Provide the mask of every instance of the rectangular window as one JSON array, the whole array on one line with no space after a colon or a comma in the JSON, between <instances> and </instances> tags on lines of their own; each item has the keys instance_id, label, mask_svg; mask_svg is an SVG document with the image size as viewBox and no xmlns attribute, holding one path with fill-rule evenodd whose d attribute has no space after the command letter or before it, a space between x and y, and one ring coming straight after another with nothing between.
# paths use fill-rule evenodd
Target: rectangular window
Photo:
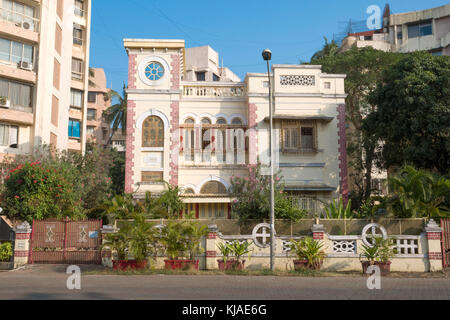
<instances>
[{"instance_id":1,"label":"rectangular window","mask_svg":"<svg viewBox=\"0 0 450 320\"><path fill-rule=\"evenodd\" d=\"M282 151L287 153L294 152L303 152L308 153L315 152L317 148L316 145L316 140L315 136L316 126L314 122L305 122L294 120L283 120L282 125L282 135L281 140Z\"/></svg>"},{"instance_id":2,"label":"rectangular window","mask_svg":"<svg viewBox=\"0 0 450 320\"><path fill-rule=\"evenodd\" d=\"M94 134L95 127L93 126L87 126L86 133L91 135Z\"/></svg>"},{"instance_id":3,"label":"rectangular window","mask_svg":"<svg viewBox=\"0 0 450 320\"><path fill-rule=\"evenodd\" d=\"M423 36L432 35L433 33L432 27L432 23L431 22L427 22L425 23L421 23L410 25L408 25L408 38L414 38Z\"/></svg>"},{"instance_id":4,"label":"rectangular window","mask_svg":"<svg viewBox=\"0 0 450 320\"><path fill-rule=\"evenodd\" d=\"M156 183L163 182L163 173L162 171L160 172L142 172L141 177L141 182L148 183Z\"/></svg>"},{"instance_id":5,"label":"rectangular window","mask_svg":"<svg viewBox=\"0 0 450 320\"><path fill-rule=\"evenodd\" d=\"M78 90L72 89L71 90L71 102L70 106L73 107L78 108L82 108L83 104L83 92Z\"/></svg>"},{"instance_id":6,"label":"rectangular window","mask_svg":"<svg viewBox=\"0 0 450 320\"><path fill-rule=\"evenodd\" d=\"M87 112L87 120L91 121L96 120L96 109L88 109Z\"/></svg>"},{"instance_id":7,"label":"rectangular window","mask_svg":"<svg viewBox=\"0 0 450 320\"><path fill-rule=\"evenodd\" d=\"M76 24L74 24L73 29L73 43L77 45L82 45L83 43L83 31L81 27Z\"/></svg>"},{"instance_id":8,"label":"rectangular window","mask_svg":"<svg viewBox=\"0 0 450 320\"><path fill-rule=\"evenodd\" d=\"M206 79L206 72L196 72L196 77L197 81L205 81Z\"/></svg>"},{"instance_id":9,"label":"rectangular window","mask_svg":"<svg viewBox=\"0 0 450 320\"><path fill-rule=\"evenodd\" d=\"M88 102L92 103L96 103L97 97L97 93L95 92L89 92L88 95Z\"/></svg>"},{"instance_id":10,"label":"rectangular window","mask_svg":"<svg viewBox=\"0 0 450 320\"><path fill-rule=\"evenodd\" d=\"M0 60L6 61L11 63L15 63L17 64L21 62L26 62L30 64L33 62L33 46L29 45L23 43L2 38L0 38Z\"/></svg>"},{"instance_id":11,"label":"rectangular window","mask_svg":"<svg viewBox=\"0 0 450 320\"><path fill-rule=\"evenodd\" d=\"M80 0L75 0L75 7L74 11L75 15L80 16L78 17L83 17L84 15L84 1Z\"/></svg>"},{"instance_id":12,"label":"rectangular window","mask_svg":"<svg viewBox=\"0 0 450 320\"><path fill-rule=\"evenodd\" d=\"M68 136L71 138L78 138L78 140L81 136L80 135L80 128L81 122L78 120L73 119L69 119Z\"/></svg>"},{"instance_id":13,"label":"rectangular window","mask_svg":"<svg viewBox=\"0 0 450 320\"><path fill-rule=\"evenodd\" d=\"M79 80L82 80L83 78L83 61L79 59L73 58L72 59L72 78Z\"/></svg>"},{"instance_id":14,"label":"rectangular window","mask_svg":"<svg viewBox=\"0 0 450 320\"><path fill-rule=\"evenodd\" d=\"M12 148L18 148L18 133L19 127L14 125L2 124L0 122L0 146L6 146Z\"/></svg>"},{"instance_id":15,"label":"rectangular window","mask_svg":"<svg viewBox=\"0 0 450 320\"><path fill-rule=\"evenodd\" d=\"M16 106L17 107L25 107L32 108L31 94L32 96L32 88L31 86L7 80L0 79L0 96L5 97L9 100L12 107Z\"/></svg>"},{"instance_id":16,"label":"rectangular window","mask_svg":"<svg viewBox=\"0 0 450 320\"><path fill-rule=\"evenodd\" d=\"M25 27L25 23L28 23L31 30L35 30L34 27L35 8L21 3L9 0L0 1L2 5L3 11L0 16L2 20L6 20L15 24L19 27Z\"/></svg>"},{"instance_id":17,"label":"rectangular window","mask_svg":"<svg viewBox=\"0 0 450 320\"><path fill-rule=\"evenodd\" d=\"M220 81L220 77L215 74L213 74L213 81L217 81L215 82Z\"/></svg>"}]
</instances>

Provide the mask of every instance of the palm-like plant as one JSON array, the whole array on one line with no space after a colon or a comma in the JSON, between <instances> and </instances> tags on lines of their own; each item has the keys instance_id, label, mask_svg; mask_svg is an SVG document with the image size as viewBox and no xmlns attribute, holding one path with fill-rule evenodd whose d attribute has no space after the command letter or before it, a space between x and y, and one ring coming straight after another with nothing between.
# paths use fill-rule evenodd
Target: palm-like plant
<instances>
[{"instance_id":1,"label":"palm-like plant","mask_svg":"<svg viewBox=\"0 0 450 320\"><path fill-rule=\"evenodd\" d=\"M389 188L392 193L390 200L398 214L405 217L420 217L425 215L429 217L439 217L449 210L443 206L446 198L450 193L450 180L424 170L418 170L411 166L404 166L397 175L389 178Z\"/></svg>"},{"instance_id":2,"label":"palm-like plant","mask_svg":"<svg viewBox=\"0 0 450 320\"><path fill-rule=\"evenodd\" d=\"M252 241L248 242L248 241L239 242L237 239L230 244L231 251L236 260L236 261L239 265L243 256L247 254L250 261L251 257L251 252L254 250L249 248L253 243Z\"/></svg>"},{"instance_id":3,"label":"palm-like plant","mask_svg":"<svg viewBox=\"0 0 450 320\"><path fill-rule=\"evenodd\" d=\"M342 197L338 202L334 201L331 202L328 207L325 208L325 213L326 219L348 219L352 218L351 204L351 200L349 200L346 207L344 207Z\"/></svg>"},{"instance_id":4,"label":"palm-like plant","mask_svg":"<svg viewBox=\"0 0 450 320\"><path fill-rule=\"evenodd\" d=\"M103 116L106 122L110 125L111 131L110 136L106 145L110 145L112 138L120 127L124 136L126 134L127 112L127 98L126 87L124 84L123 89L123 94L122 96L114 90L111 90L108 92L107 99L118 101L103 112Z\"/></svg>"},{"instance_id":5,"label":"palm-like plant","mask_svg":"<svg viewBox=\"0 0 450 320\"><path fill-rule=\"evenodd\" d=\"M134 214L134 220L129 229L128 238L129 236L129 250L137 262L140 262L145 260L153 249L149 244L155 243L156 229L149 223L145 221L145 216L142 214Z\"/></svg>"},{"instance_id":6,"label":"palm-like plant","mask_svg":"<svg viewBox=\"0 0 450 320\"><path fill-rule=\"evenodd\" d=\"M324 46L322 50L318 51L312 56L311 61L322 58L323 57L334 56L338 54L339 50L339 45L333 40L329 43L327 37L324 37L325 42Z\"/></svg>"},{"instance_id":7,"label":"palm-like plant","mask_svg":"<svg viewBox=\"0 0 450 320\"><path fill-rule=\"evenodd\" d=\"M315 240L311 237L307 237L298 241L292 240L290 247L291 251L297 256L298 260L306 260L308 263L308 267L316 269L319 269L325 257L325 253L323 249L324 245L321 241Z\"/></svg>"}]
</instances>

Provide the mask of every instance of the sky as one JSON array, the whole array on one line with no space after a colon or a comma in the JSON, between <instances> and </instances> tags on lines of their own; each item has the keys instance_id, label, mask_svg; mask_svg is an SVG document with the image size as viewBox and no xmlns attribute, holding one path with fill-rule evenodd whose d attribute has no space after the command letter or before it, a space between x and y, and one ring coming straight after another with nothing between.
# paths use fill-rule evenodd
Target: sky
<instances>
[{"instance_id":1,"label":"sky","mask_svg":"<svg viewBox=\"0 0 450 320\"><path fill-rule=\"evenodd\" d=\"M166 39L184 39L187 47L209 45L219 53L220 62L244 79L246 72L266 72L266 66L261 56L263 49L268 48L273 52L272 63L298 64L302 61L309 61L312 55L323 47L325 36L330 40L344 32L349 21L365 21L371 15L367 13L367 8L372 5L377 5L383 10L386 2L374 0L270 0L227 0L223 1L211 0L193 0L189 1L175 0L94 0L92 6L91 39L91 67L105 69L108 86L121 93L123 84L128 79L128 59L123 44L123 38ZM389 2L392 13L399 13L432 8L448 4L450 0L392 0Z\"/></svg>"}]
</instances>

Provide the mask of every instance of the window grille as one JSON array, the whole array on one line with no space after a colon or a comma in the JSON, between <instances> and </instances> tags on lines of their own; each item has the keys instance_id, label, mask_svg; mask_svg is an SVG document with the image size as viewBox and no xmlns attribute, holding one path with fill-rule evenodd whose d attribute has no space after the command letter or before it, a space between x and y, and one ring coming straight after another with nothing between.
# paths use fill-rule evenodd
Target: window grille
<instances>
[{"instance_id":1,"label":"window grille","mask_svg":"<svg viewBox=\"0 0 450 320\"><path fill-rule=\"evenodd\" d=\"M286 86L315 86L315 76L311 75L281 75L280 77L280 81L281 85Z\"/></svg>"}]
</instances>

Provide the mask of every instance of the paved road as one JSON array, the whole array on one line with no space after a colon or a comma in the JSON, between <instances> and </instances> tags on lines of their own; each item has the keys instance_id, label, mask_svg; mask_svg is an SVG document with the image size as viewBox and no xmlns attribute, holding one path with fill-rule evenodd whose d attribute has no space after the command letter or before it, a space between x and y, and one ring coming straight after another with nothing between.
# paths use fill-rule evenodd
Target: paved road
<instances>
[{"instance_id":1,"label":"paved road","mask_svg":"<svg viewBox=\"0 0 450 320\"><path fill-rule=\"evenodd\" d=\"M431 299L450 299L450 279L440 278L382 278L382 290L367 290L365 277L333 277L315 278L293 277L255 276L223 276L219 275L191 276L158 275L146 276L87 275L82 277L81 284L82 288L78 291L71 291L66 288L67 275L65 274L66 266L52 265L54 266L34 266L25 269L8 272L0 272L0 299L132 299L159 300L164 299L179 300L183 299L196 300L289 300L312 299ZM82 271L87 269L83 266Z\"/></svg>"}]
</instances>

